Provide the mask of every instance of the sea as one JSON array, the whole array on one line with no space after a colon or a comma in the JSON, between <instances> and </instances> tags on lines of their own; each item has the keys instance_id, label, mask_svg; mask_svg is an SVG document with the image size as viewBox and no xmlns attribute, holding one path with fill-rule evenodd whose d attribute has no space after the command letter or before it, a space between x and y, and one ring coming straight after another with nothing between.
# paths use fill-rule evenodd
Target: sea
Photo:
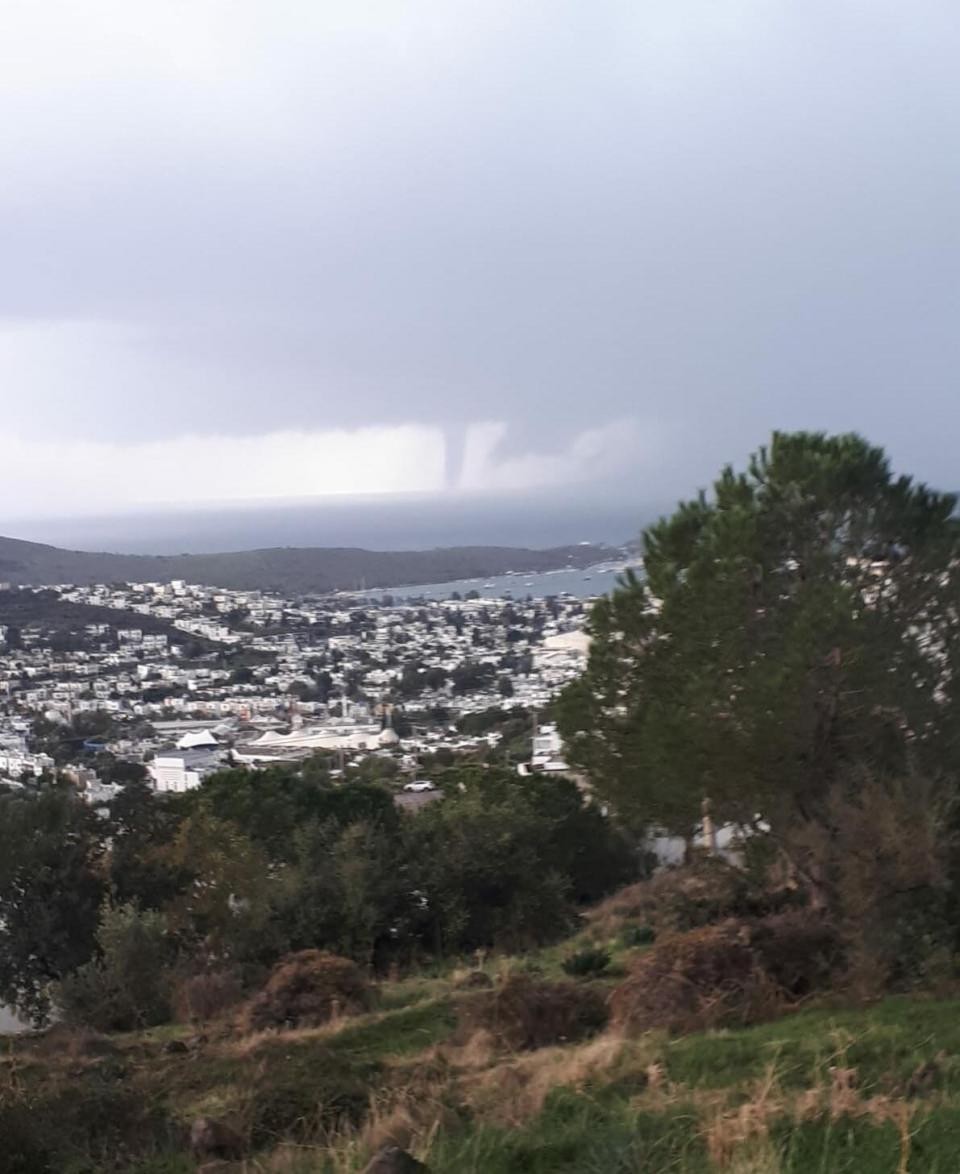
<instances>
[{"instance_id":1,"label":"sea","mask_svg":"<svg viewBox=\"0 0 960 1174\"><path fill-rule=\"evenodd\" d=\"M137 554L211 553L281 547L355 547L385 551L484 545L543 548L589 542L619 546L637 538L643 526L664 512L652 504L639 505L619 494L568 494L524 494L519 496L450 494L427 496L400 494L391 497L335 498L309 502L251 503L246 506L149 511L100 517L37 518L26 520L3 516L0 502L0 535L45 543L76 550Z\"/></svg>"},{"instance_id":2,"label":"sea","mask_svg":"<svg viewBox=\"0 0 960 1174\"><path fill-rule=\"evenodd\" d=\"M462 598L474 590L483 598L497 600L506 598L518 600L564 595L582 599L589 599L608 594L616 588L627 568L627 564L603 564L588 569L563 569L533 574L515 573L483 579L466 579L423 585L380 588L358 593L361 597L379 600L389 596L396 601L423 599L434 600L449 599L458 593ZM638 573L641 567L637 566L632 569Z\"/></svg>"}]
</instances>

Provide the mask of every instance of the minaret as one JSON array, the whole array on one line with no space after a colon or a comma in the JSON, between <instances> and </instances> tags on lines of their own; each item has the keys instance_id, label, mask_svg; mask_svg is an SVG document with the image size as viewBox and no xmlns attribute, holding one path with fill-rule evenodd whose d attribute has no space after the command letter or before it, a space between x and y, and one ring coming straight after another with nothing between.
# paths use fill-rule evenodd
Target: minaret
<instances>
[{"instance_id":1,"label":"minaret","mask_svg":"<svg viewBox=\"0 0 960 1174\"><path fill-rule=\"evenodd\" d=\"M710 855L717 855L717 842L716 829L712 817L712 804L710 798L706 797L702 800L701 811L703 819L703 837L707 850Z\"/></svg>"}]
</instances>

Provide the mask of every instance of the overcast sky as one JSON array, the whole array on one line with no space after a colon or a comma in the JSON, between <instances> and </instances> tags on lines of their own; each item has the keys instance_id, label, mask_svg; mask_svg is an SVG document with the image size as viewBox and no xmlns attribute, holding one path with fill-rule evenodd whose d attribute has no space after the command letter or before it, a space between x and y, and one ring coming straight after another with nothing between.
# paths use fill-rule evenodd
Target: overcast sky
<instances>
[{"instance_id":1,"label":"overcast sky","mask_svg":"<svg viewBox=\"0 0 960 1174\"><path fill-rule=\"evenodd\" d=\"M706 482L725 459L741 459L775 428L857 429L890 448L897 465L949 488L960 484L954 448L960 427L960 9L954 0L269 0L1 0L0 14L0 392L3 410L4 517L101 511L143 502L224 501L330 493L535 488L612 480L639 500L667 500Z\"/></svg>"}]
</instances>

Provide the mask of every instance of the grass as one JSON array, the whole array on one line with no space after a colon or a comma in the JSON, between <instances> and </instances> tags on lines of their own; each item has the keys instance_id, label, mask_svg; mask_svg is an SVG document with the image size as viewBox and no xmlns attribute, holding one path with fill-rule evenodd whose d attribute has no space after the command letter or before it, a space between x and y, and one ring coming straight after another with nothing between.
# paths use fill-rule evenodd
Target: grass
<instances>
[{"instance_id":1,"label":"grass","mask_svg":"<svg viewBox=\"0 0 960 1174\"><path fill-rule=\"evenodd\" d=\"M697 1088L718 1088L757 1079L770 1063L775 1061L782 1083L792 1087L807 1087L825 1068L838 1063L857 1068L862 1088L887 1092L902 1090L916 1069L942 1052L960 1057L960 1020L957 1002L900 997L887 999L870 1008L850 1010L810 1010L746 1030L717 1032L673 1040L665 1056L670 1079ZM943 1085L953 1091L960 1091L960 1066L948 1061L943 1064Z\"/></svg>"},{"instance_id":2,"label":"grass","mask_svg":"<svg viewBox=\"0 0 960 1174\"><path fill-rule=\"evenodd\" d=\"M0 1128L7 1137L27 1128L50 1161L28 1167L12 1165L9 1144L0 1153L0 1174L88 1174L121 1170L141 1174L184 1174L192 1167L185 1155L182 1130L195 1116L207 1114L235 1123L250 1140L256 1155L246 1170L298 1174L340 1174L360 1170L376 1147L392 1139L428 1162L434 1174L549 1174L925 1174L954 1174L960 1167L960 1000L891 998L862 1009L809 1008L763 1026L674 1038L655 1033L629 1040L607 1033L583 1043L514 1054L499 1051L481 1032L469 1041L453 1037L457 996L452 979L437 976L395 984L374 1012L321 1027L236 1037L224 1029L188 1056L163 1050L177 1028L51 1045L22 1039L0 1053ZM543 967L552 979L559 951ZM913 1087L918 1072L926 1071L923 1087Z\"/></svg>"}]
</instances>

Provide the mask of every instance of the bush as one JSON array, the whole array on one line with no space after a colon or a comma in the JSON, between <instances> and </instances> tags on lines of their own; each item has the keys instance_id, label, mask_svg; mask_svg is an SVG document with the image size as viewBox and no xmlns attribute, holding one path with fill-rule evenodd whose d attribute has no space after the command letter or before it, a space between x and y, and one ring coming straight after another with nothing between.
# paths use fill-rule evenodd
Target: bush
<instances>
[{"instance_id":1,"label":"bush","mask_svg":"<svg viewBox=\"0 0 960 1174\"><path fill-rule=\"evenodd\" d=\"M831 922L809 910L792 910L761 919L750 928L750 943L763 970L788 999L795 1000L828 987L833 977L843 969L844 959L838 932Z\"/></svg>"},{"instance_id":2,"label":"bush","mask_svg":"<svg viewBox=\"0 0 960 1174\"><path fill-rule=\"evenodd\" d=\"M562 967L565 973L572 977L582 978L602 974L609 966L611 959L609 952L599 948L586 948L571 955L562 961Z\"/></svg>"},{"instance_id":3,"label":"bush","mask_svg":"<svg viewBox=\"0 0 960 1174\"><path fill-rule=\"evenodd\" d=\"M370 988L359 967L350 960L312 948L290 955L277 964L263 989L249 1004L242 1019L246 1030L255 1031L271 1028L321 1024L327 1021L336 1013L356 1013L369 1008L371 1001Z\"/></svg>"},{"instance_id":4,"label":"bush","mask_svg":"<svg viewBox=\"0 0 960 1174\"><path fill-rule=\"evenodd\" d=\"M133 1169L136 1155L171 1151L179 1142L180 1130L154 1098L148 1098L122 1081L122 1067L98 1065L78 1081L52 1081L48 1091L0 1088L0 1173L7 1174L61 1174L68 1170L83 1174L97 1170L125 1171Z\"/></svg>"},{"instance_id":5,"label":"bush","mask_svg":"<svg viewBox=\"0 0 960 1174\"><path fill-rule=\"evenodd\" d=\"M167 965L169 950L164 917L159 913L139 910L135 905L108 906L103 907L97 935L100 956L83 965L61 981L55 989L55 1001L65 1022L105 1031L126 1031L163 1022L169 1017L169 976Z\"/></svg>"},{"instance_id":6,"label":"bush","mask_svg":"<svg viewBox=\"0 0 960 1174\"><path fill-rule=\"evenodd\" d=\"M665 869L652 878L621 890L591 912L588 918L595 928L610 936L623 931L625 921L639 922L654 933L682 932L731 918L753 918L775 913L799 903L801 894L789 889L769 890L755 882L750 876L721 858L709 856L696 858L689 864Z\"/></svg>"},{"instance_id":7,"label":"bush","mask_svg":"<svg viewBox=\"0 0 960 1174\"><path fill-rule=\"evenodd\" d=\"M179 980L176 985L173 999L176 1018L180 1022L206 1022L220 1015L241 1001L242 985L237 975L232 970L218 970L189 975Z\"/></svg>"},{"instance_id":8,"label":"bush","mask_svg":"<svg viewBox=\"0 0 960 1174\"><path fill-rule=\"evenodd\" d=\"M617 1026L636 1032L662 1027L674 1032L696 1031L709 1027L738 1025L753 1022L768 1010L773 986L764 979L748 942L735 923L705 927L665 937L633 965L630 977L611 994L612 1017Z\"/></svg>"},{"instance_id":9,"label":"bush","mask_svg":"<svg viewBox=\"0 0 960 1174\"><path fill-rule=\"evenodd\" d=\"M458 1007L458 1018L462 1036L467 1037L481 1030L488 1032L499 1045L516 1050L531 1049L581 1040L601 1030L607 1024L608 1012L605 996L593 988L569 983L547 983L524 974L513 974L494 990L463 998Z\"/></svg>"},{"instance_id":10,"label":"bush","mask_svg":"<svg viewBox=\"0 0 960 1174\"><path fill-rule=\"evenodd\" d=\"M806 913L797 912L744 922L733 920L663 937L633 965L630 977L611 994L612 1019L619 1027L637 1032L661 1027L676 1033L719 1027L742 1026L774 1017L788 1004L826 985L839 962L838 938L830 925Z\"/></svg>"},{"instance_id":11,"label":"bush","mask_svg":"<svg viewBox=\"0 0 960 1174\"><path fill-rule=\"evenodd\" d=\"M4 1174L54 1174L56 1163L48 1145L48 1139L31 1106L6 1098L0 1098L0 1136L3 1140L3 1152L0 1156L0 1171Z\"/></svg>"},{"instance_id":12,"label":"bush","mask_svg":"<svg viewBox=\"0 0 960 1174\"><path fill-rule=\"evenodd\" d=\"M805 862L806 871L815 878L820 900L830 911L843 939L847 958L847 984L865 998L887 990L908 990L928 983L937 959L956 949L956 806L951 787L918 776L876 777L862 768L853 770L834 785L826 796L826 819L821 823L808 823L792 827L788 844L792 856Z\"/></svg>"},{"instance_id":13,"label":"bush","mask_svg":"<svg viewBox=\"0 0 960 1174\"><path fill-rule=\"evenodd\" d=\"M650 945L656 940L656 932L651 925L631 925L626 927L621 936L621 943L626 948L635 948Z\"/></svg>"},{"instance_id":14,"label":"bush","mask_svg":"<svg viewBox=\"0 0 960 1174\"><path fill-rule=\"evenodd\" d=\"M297 1065L266 1066L255 1085L247 1120L250 1143L255 1148L274 1145L281 1141L313 1142L339 1129L358 1126L370 1108L370 1087L343 1057L321 1051L311 1053L313 1061L308 1071Z\"/></svg>"}]
</instances>

